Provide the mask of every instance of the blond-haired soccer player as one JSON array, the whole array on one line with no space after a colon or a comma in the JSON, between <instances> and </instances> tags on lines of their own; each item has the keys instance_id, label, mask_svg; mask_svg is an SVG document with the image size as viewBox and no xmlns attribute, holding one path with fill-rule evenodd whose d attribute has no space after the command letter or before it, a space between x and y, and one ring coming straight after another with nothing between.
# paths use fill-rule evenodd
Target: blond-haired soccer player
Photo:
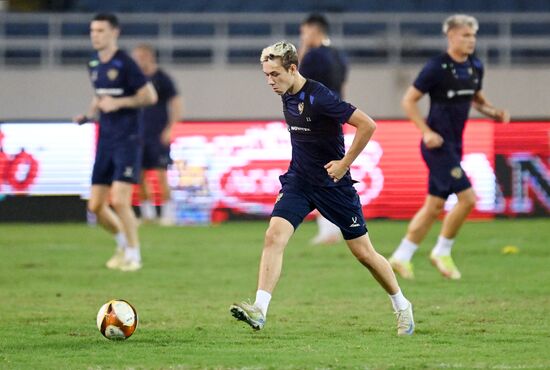
<instances>
[{"instance_id":1,"label":"blond-haired soccer player","mask_svg":"<svg viewBox=\"0 0 550 370\"><path fill-rule=\"evenodd\" d=\"M451 211L445 216L438 240L430 255L431 262L443 276L452 279L460 279L461 275L451 256L451 249L460 228L476 203L476 196L466 175L460 164L463 152L462 136L471 105L484 114L498 121L509 122L509 116L507 111L493 107L487 100L482 92L482 82L484 71L481 61L473 55L475 48L478 23L476 19L467 15L452 15L443 22L443 33L447 36L448 45L446 53L433 58L425 65L412 85L407 90L402 100L402 105L407 116L418 127L422 134L421 151L424 160L429 169L429 185L428 194L422 207L415 215L409 225L405 236L391 257L390 262L394 270L404 278L413 279L414 275L411 258L441 212L449 195L456 194L458 201ZM417 103L426 92L430 97L430 110L426 121L420 112Z\"/></svg>"},{"instance_id":2,"label":"blond-haired soccer player","mask_svg":"<svg viewBox=\"0 0 550 370\"><path fill-rule=\"evenodd\" d=\"M303 220L314 208L324 216L339 227L352 254L366 267L381 286L390 296L397 318L398 335L411 335L414 331L412 304L403 296L389 262L375 251L369 238L359 199L349 172L349 167L368 143L376 128L375 122L359 109L335 96L329 89L317 82L305 78L298 72L298 60L296 48L292 44L282 41L265 48L261 55L261 64L268 84L274 92L282 97L284 115L291 136L292 158L288 171L280 177L282 188L277 198L265 236L263 252L260 262L256 299L253 305L243 302L231 305L230 310L233 316L247 323L255 329L263 329L272 293L280 277L284 250L291 236ZM357 128L356 134L349 150L345 153L342 125L347 122Z\"/></svg>"}]
</instances>

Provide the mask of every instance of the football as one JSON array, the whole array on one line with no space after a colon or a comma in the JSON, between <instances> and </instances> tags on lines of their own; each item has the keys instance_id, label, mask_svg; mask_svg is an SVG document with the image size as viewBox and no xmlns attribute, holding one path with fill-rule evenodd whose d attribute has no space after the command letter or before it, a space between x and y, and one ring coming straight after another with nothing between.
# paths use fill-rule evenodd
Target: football
<instances>
[{"instance_id":1,"label":"football","mask_svg":"<svg viewBox=\"0 0 550 370\"><path fill-rule=\"evenodd\" d=\"M111 340L124 340L130 337L136 329L138 324L138 317L137 312L133 306L127 301L120 299L114 299L104 304L100 309L97 315L97 327L103 336Z\"/></svg>"}]
</instances>

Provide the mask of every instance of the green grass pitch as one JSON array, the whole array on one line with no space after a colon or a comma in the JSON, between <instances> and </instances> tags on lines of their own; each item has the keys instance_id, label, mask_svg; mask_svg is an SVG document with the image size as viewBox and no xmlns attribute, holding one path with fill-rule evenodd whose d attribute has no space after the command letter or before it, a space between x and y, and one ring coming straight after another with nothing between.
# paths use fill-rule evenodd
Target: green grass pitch
<instances>
[{"instance_id":1,"label":"green grass pitch","mask_svg":"<svg viewBox=\"0 0 550 370\"><path fill-rule=\"evenodd\" d=\"M232 318L227 310L232 302L254 297L258 264L266 222L227 223L216 227L165 228L150 226L140 228L144 269L135 273L110 272L103 266L113 251L114 241L101 229L75 224L36 225L0 225L0 369L130 368L137 369L316 369L473 368L515 369L550 368L550 222L546 219L532 220L505 220L466 223L452 253L464 277L459 281L445 281L428 262L428 255L440 225L436 225L414 259L417 277L415 281L401 281L402 290L414 304L417 330L413 337L398 339L389 299L366 270L353 257L344 244L314 247L307 244L315 232L315 224L307 223L300 227L286 250L282 277L273 297L265 330L256 332ZM97 309L110 298L122 298L131 302L139 312L140 324L133 336L124 342L112 342L102 337L95 325ZM388 256L404 234L406 222L369 221L370 236L378 251ZM519 254L503 255L500 250L507 245L520 247Z\"/></svg>"}]
</instances>

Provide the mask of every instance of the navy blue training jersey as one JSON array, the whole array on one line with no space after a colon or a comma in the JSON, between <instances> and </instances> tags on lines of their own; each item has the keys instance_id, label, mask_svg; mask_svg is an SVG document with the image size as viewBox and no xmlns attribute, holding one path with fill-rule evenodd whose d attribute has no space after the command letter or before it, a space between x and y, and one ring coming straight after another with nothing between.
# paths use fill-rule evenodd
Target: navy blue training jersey
<instances>
[{"instance_id":1,"label":"navy blue training jersey","mask_svg":"<svg viewBox=\"0 0 550 370\"><path fill-rule=\"evenodd\" d=\"M310 49L304 56L299 66L299 72L305 77L320 82L342 98L343 85L347 78L348 67L346 58L335 48L324 46Z\"/></svg>"},{"instance_id":2,"label":"navy blue training jersey","mask_svg":"<svg viewBox=\"0 0 550 370\"><path fill-rule=\"evenodd\" d=\"M329 176L324 166L332 160L341 160L345 154L343 131L342 125L346 122L356 109L353 105L343 101L326 87L318 82L308 79L300 91L295 94L286 93L282 95L283 110L288 129L291 135L292 157L288 172L283 176L283 180L289 180L299 184L319 186L340 186L352 184L352 180L349 172L336 184Z\"/></svg>"},{"instance_id":3,"label":"navy blue training jersey","mask_svg":"<svg viewBox=\"0 0 550 370\"><path fill-rule=\"evenodd\" d=\"M101 62L96 52L88 65L89 75L94 88L96 96L111 96L116 98L136 95L137 91L147 83L146 78L134 61L123 50L117 50L113 57L106 63ZM125 108L114 112L106 113L101 112L99 117L100 129L99 139L101 144L109 143L116 144L131 139L135 139L142 135L141 109L133 109Z\"/></svg>"},{"instance_id":4,"label":"navy blue training jersey","mask_svg":"<svg viewBox=\"0 0 550 370\"><path fill-rule=\"evenodd\" d=\"M156 104L143 108L144 132L144 140L158 140L162 132L168 123L169 117L169 101L178 94L175 86L172 80L165 72L160 69L158 69L154 75L150 79L157 92L158 100Z\"/></svg>"},{"instance_id":5,"label":"navy blue training jersey","mask_svg":"<svg viewBox=\"0 0 550 370\"><path fill-rule=\"evenodd\" d=\"M480 60L472 56L462 63L456 62L446 53L430 59L421 71L413 84L414 87L423 93L428 93L430 97L430 108L427 123L429 127L444 138L443 148L462 157L462 140L465 123L468 117L473 97L482 87L483 71L483 66Z\"/></svg>"}]
</instances>

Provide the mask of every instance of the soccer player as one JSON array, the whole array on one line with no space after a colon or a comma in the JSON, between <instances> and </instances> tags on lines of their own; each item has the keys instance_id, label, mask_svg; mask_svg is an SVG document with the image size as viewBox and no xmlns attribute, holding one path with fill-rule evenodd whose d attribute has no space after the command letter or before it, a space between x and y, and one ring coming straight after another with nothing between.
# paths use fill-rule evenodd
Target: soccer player
<instances>
[{"instance_id":1,"label":"soccer player","mask_svg":"<svg viewBox=\"0 0 550 370\"><path fill-rule=\"evenodd\" d=\"M131 203L133 183L137 183L140 174L142 129L140 108L155 103L158 97L153 86L146 78L134 61L123 51L118 48L117 43L120 32L119 23L115 14L97 14L90 24L90 36L92 45L96 52L88 65L90 79L95 91L87 115L75 117L76 122L99 119L99 135L92 177L92 185L88 208L96 215L99 222L106 230L115 236L117 247L115 254L107 263L107 268L125 271L134 271L142 268L137 221Z\"/></svg>"},{"instance_id":2,"label":"soccer player","mask_svg":"<svg viewBox=\"0 0 550 370\"><path fill-rule=\"evenodd\" d=\"M458 232L476 202L476 196L466 175L460 164L463 150L462 136L471 104L480 112L498 121L509 122L509 115L506 110L498 109L488 102L481 89L484 69L480 60L473 55L475 47L478 23L475 18L465 15L452 15L443 22L443 32L447 37L448 44L447 52L432 59L425 65L412 85L407 90L402 100L402 106L407 116L422 132L421 151L424 160L429 170L429 185L428 194L422 207L415 215L408 226L407 233L389 260L394 270L404 278L410 279L415 278L411 258L441 212L449 195L455 193L459 201L445 217L438 240L430 255L431 262L445 278L460 279L461 275L451 256L451 250ZM429 94L431 103L427 121L422 117L417 104L425 93Z\"/></svg>"},{"instance_id":3,"label":"soccer player","mask_svg":"<svg viewBox=\"0 0 550 370\"><path fill-rule=\"evenodd\" d=\"M157 64L155 51L151 45L143 44L133 49L132 56L145 75L152 83L156 90L158 97L157 104L143 108L144 132L144 140L142 170L155 170L161 190L161 213L160 224L168 226L175 224L175 211L167 176L167 167L171 163L170 154L170 148L171 132L174 125L182 116L182 103L174 83L168 74L163 71ZM152 196L145 177L145 172L141 173L140 190L141 202L140 207L142 219L146 221L154 221L157 216L152 200Z\"/></svg>"},{"instance_id":4,"label":"soccer player","mask_svg":"<svg viewBox=\"0 0 550 370\"><path fill-rule=\"evenodd\" d=\"M321 83L327 87L338 97L343 98L343 91L348 71L348 66L347 61L343 54L333 47L329 38L329 23L325 16L315 13L308 16L302 23L300 27L300 47L298 51L299 61L299 73L306 78L314 80ZM332 244L341 240L342 236L339 228L324 217L319 212L316 217L318 228L318 233L311 241L312 244Z\"/></svg>"},{"instance_id":5,"label":"soccer player","mask_svg":"<svg viewBox=\"0 0 550 370\"><path fill-rule=\"evenodd\" d=\"M263 49L261 56L262 69L272 90L282 97L284 115L291 136L292 158L288 171L280 177L282 188L276 200L264 241L264 246L259 268L258 288L254 305L243 302L231 305L230 310L234 317L247 323L254 329L260 329L264 327L271 295L280 277L284 250L291 236L306 216L314 209L318 209L320 213L340 228L351 252L371 273L381 286L390 296L397 318L398 335L411 335L414 330L412 306L402 293L388 261L374 250L369 238L359 198L350 175L349 168L368 142L376 127L375 121L352 105L339 99L327 88L318 82L304 78L298 71L298 57L295 45L282 41ZM342 126L346 121L358 129L350 149L345 153Z\"/></svg>"}]
</instances>

